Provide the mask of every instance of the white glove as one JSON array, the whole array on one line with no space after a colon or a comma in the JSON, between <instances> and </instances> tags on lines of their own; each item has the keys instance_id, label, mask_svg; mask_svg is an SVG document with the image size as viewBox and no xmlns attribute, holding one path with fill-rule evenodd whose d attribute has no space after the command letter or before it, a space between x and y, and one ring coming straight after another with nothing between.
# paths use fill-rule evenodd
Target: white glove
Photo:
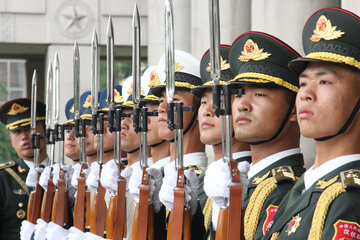
<instances>
[{"instance_id":1,"label":"white glove","mask_svg":"<svg viewBox=\"0 0 360 240\"><path fill-rule=\"evenodd\" d=\"M68 240L81 240L85 239L84 236L84 232L74 227L71 227L69 230Z\"/></svg>"},{"instance_id":2,"label":"white glove","mask_svg":"<svg viewBox=\"0 0 360 240\"><path fill-rule=\"evenodd\" d=\"M64 171L64 178L66 186L67 189L70 180L73 173L73 169L68 165L62 165L61 167ZM57 163L53 165L53 182L55 186L57 186L60 175L60 165L61 164Z\"/></svg>"},{"instance_id":3,"label":"white glove","mask_svg":"<svg viewBox=\"0 0 360 240\"><path fill-rule=\"evenodd\" d=\"M217 226L218 220L220 208L220 206L216 204L213 204L212 213L212 227L215 232L217 228Z\"/></svg>"},{"instance_id":4,"label":"white glove","mask_svg":"<svg viewBox=\"0 0 360 240\"><path fill-rule=\"evenodd\" d=\"M51 167L47 166L44 169L44 170L41 174L39 179L39 183L45 191L47 190L48 182L49 178L50 180L51 169L52 171Z\"/></svg>"},{"instance_id":5,"label":"white glove","mask_svg":"<svg viewBox=\"0 0 360 240\"><path fill-rule=\"evenodd\" d=\"M62 227L52 222L49 222L46 231L46 239L49 240L68 240L69 230L65 229Z\"/></svg>"},{"instance_id":6,"label":"white glove","mask_svg":"<svg viewBox=\"0 0 360 240\"><path fill-rule=\"evenodd\" d=\"M104 240L102 239L106 240L105 239L92 233L88 232L87 231L84 235L84 239L89 240Z\"/></svg>"},{"instance_id":7,"label":"white glove","mask_svg":"<svg viewBox=\"0 0 360 240\"><path fill-rule=\"evenodd\" d=\"M107 189L111 194L115 195L117 192L117 186L118 170L118 166L114 160L110 160L104 165L103 166L102 173L100 179L101 185Z\"/></svg>"},{"instance_id":8,"label":"white glove","mask_svg":"<svg viewBox=\"0 0 360 240\"><path fill-rule=\"evenodd\" d=\"M86 184L89 190L94 193L97 192L98 187L98 183L99 177L100 166L97 161L96 161L92 163L90 168L90 172L87 178L86 179Z\"/></svg>"},{"instance_id":9,"label":"white glove","mask_svg":"<svg viewBox=\"0 0 360 240\"><path fill-rule=\"evenodd\" d=\"M39 218L38 220L37 218L37 224L35 226L34 239L37 240L45 240L46 238L46 233L47 225L48 225L43 219Z\"/></svg>"},{"instance_id":10,"label":"white glove","mask_svg":"<svg viewBox=\"0 0 360 240\"><path fill-rule=\"evenodd\" d=\"M40 168L36 169L33 167L31 168L30 169L26 179L26 185L29 187L36 187L36 186L38 182L38 176L42 171L44 169Z\"/></svg>"},{"instance_id":11,"label":"white glove","mask_svg":"<svg viewBox=\"0 0 360 240\"><path fill-rule=\"evenodd\" d=\"M20 232L20 239L23 240L30 240L33 233L35 229L35 225L30 222L26 220L24 220L21 225Z\"/></svg>"},{"instance_id":12,"label":"white glove","mask_svg":"<svg viewBox=\"0 0 360 240\"><path fill-rule=\"evenodd\" d=\"M160 201L165 205L168 210L172 210L174 203L174 189L176 186L177 176L177 172L174 163L166 165L164 169L165 176L163 179L163 183L160 190L159 195ZM199 184L198 179L195 173L190 170L185 170L184 173L186 179L185 186L185 204L190 206L191 212L193 216L196 212L198 203L197 200L198 190Z\"/></svg>"},{"instance_id":13,"label":"white glove","mask_svg":"<svg viewBox=\"0 0 360 240\"><path fill-rule=\"evenodd\" d=\"M220 207L224 206L225 200L227 198L229 198L230 190L228 185L231 181L230 174L229 165L221 160L217 160L219 161L215 161L208 166L204 179L204 190L206 194L213 202L213 207L212 220L213 228L216 230L217 221ZM240 173L240 180L243 186L243 199L247 191L247 187L249 182L247 175L250 166L248 162L244 161L238 163L238 169Z\"/></svg>"},{"instance_id":14,"label":"white glove","mask_svg":"<svg viewBox=\"0 0 360 240\"><path fill-rule=\"evenodd\" d=\"M74 168L73 174L71 180L71 185L77 189L78 179L80 176L81 168L81 164L77 164L73 165L73 170ZM85 176L86 179L90 171L90 169L86 169L84 170Z\"/></svg>"},{"instance_id":15,"label":"white glove","mask_svg":"<svg viewBox=\"0 0 360 240\"><path fill-rule=\"evenodd\" d=\"M161 203L158 196L159 196L159 192L162 184L162 174L160 170L153 168L148 167L147 169L146 169L150 177L149 182L150 191L149 194L149 198L152 202L154 206L154 210L155 212L159 212L161 207ZM143 171L141 165L140 167L140 162L133 164L133 172L129 180L129 191L135 198L139 199L140 190L139 187L141 184L143 175Z\"/></svg>"}]
</instances>

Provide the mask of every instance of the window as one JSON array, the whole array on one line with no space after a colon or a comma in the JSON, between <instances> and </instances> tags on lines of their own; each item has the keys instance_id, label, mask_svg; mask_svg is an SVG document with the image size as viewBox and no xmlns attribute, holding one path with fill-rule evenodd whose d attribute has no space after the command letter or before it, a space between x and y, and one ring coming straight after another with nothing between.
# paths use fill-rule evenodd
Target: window
<instances>
[{"instance_id":1,"label":"window","mask_svg":"<svg viewBox=\"0 0 360 240\"><path fill-rule=\"evenodd\" d=\"M26 61L22 60L0 59L0 105L7 101L11 99L17 98L26 97L26 74L25 65Z\"/></svg>"}]
</instances>

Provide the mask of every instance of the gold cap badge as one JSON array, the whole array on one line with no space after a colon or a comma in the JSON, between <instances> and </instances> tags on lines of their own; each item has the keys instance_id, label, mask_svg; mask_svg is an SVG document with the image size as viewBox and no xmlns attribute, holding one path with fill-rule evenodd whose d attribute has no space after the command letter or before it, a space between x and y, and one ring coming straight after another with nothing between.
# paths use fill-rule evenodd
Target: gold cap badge
<instances>
[{"instance_id":1,"label":"gold cap badge","mask_svg":"<svg viewBox=\"0 0 360 240\"><path fill-rule=\"evenodd\" d=\"M221 65L221 71L226 70L230 68L230 64L226 62L228 61L225 60L224 61L222 57L220 57ZM207 72L211 72L211 64L209 61L208 67L206 69Z\"/></svg>"},{"instance_id":2,"label":"gold cap badge","mask_svg":"<svg viewBox=\"0 0 360 240\"><path fill-rule=\"evenodd\" d=\"M160 79L157 73L153 70L150 74L150 78L148 83L148 87L150 88L154 86L160 85L161 83Z\"/></svg>"},{"instance_id":3,"label":"gold cap badge","mask_svg":"<svg viewBox=\"0 0 360 240\"><path fill-rule=\"evenodd\" d=\"M323 15L321 16L320 16L316 24L316 28L313 31L314 34L310 37L310 40L313 42L318 42L322 39L327 40L333 40L341 37L341 36L345 33L339 30L336 30L337 27L336 26L332 26L331 22Z\"/></svg>"},{"instance_id":4,"label":"gold cap badge","mask_svg":"<svg viewBox=\"0 0 360 240\"><path fill-rule=\"evenodd\" d=\"M28 110L29 108L30 107L25 107L20 105L16 103L14 103L11 107L9 113L8 111L8 115L16 115L24 112Z\"/></svg>"},{"instance_id":5,"label":"gold cap badge","mask_svg":"<svg viewBox=\"0 0 360 240\"><path fill-rule=\"evenodd\" d=\"M120 103L124 102L123 98L120 94L117 89L114 89L114 100L116 103Z\"/></svg>"},{"instance_id":6,"label":"gold cap badge","mask_svg":"<svg viewBox=\"0 0 360 240\"><path fill-rule=\"evenodd\" d=\"M88 108L91 107L91 95L88 95L86 99L84 104L83 105L84 108Z\"/></svg>"},{"instance_id":7,"label":"gold cap badge","mask_svg":"<svg viewBox=\"0 0 360 240\"><path fill-rule=\"evenodd\" d=\"M132 95L133 89L133 83L132 81L129 89L127 93L130 95ZM141 88L140 94L144 94L143 88L142 90Z\"/></svg>"},{"instance_id":8,"label":"gold cap badge","mask_svg":"<svg viewBox=\"0 0 360 240\"><path fill-rule=\"evenodd\" d=\"M262 51L265 49L259 49L258 45L255 43L250 39L248 39L245 44L244 47L243 51L240 53L242 54L238 59L242 62L247 62L251 60L258 61L263 60L269 57L272 54L265 52Z\"/></svg>"},{"instance_id":9,"label":"gold cap badge","mask_svg":"<svg viewBox=\"0 0 360 240\"><path fill-rule=\"evenodd\" d=\"M70 110L70 113L74 113L74 104L73 104Z\"/></svg>"},{"instance_id":10,"label":"gold cap badge","mask_svg":"<svg viewBox=\"0 0 360 240\"><path fill-rule=\"evenodd\" d=\"M184 69L184 67L177 62L175 62L175 67L174 71L177 72L178 72Z\"/></svg>"}]
</instances>

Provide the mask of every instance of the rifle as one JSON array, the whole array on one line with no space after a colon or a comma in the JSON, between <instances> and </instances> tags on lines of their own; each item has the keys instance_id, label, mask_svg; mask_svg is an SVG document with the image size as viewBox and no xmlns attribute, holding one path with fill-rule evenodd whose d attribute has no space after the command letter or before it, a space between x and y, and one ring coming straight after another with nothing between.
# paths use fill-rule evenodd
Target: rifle
<instances>
[{"instance_id":1,"label":"rifle","mask_svg":"<svg viewBox=\"0 0 360 240\"><path fill-rule=\"evenodd\" d=\"M108 114L108 123L109 131L114 132L114 159L118 166L118 190L117 195L111 197L109 203L108 212L106 218L106 225L107 239L119 240L126 237L126 180L121 176L121 172L126 166L120 161L121 157L121 121L122 113L120 107L115 110L114 91L114 47L113 26L111 16L109 18L107 32L107 102L109 107ZM116 127L114 127L114 115L116 120Z\"/></svg>"},{"instance_id":2,"label":"rifle","mask_svg":"<svg viewBox=\"0 0 360 240\"><path fill-rule=\"evenodd\" d=\"M39 133L36 133L36 109L37 101L36 103L37 95L37 73L35 69L34 71L32 81L31 105L31 122L30 126L31 132L31 146L34 151L34 161L35 169L39 169L39 165L40 143L40 139L41 137ZM27 220L32 223L35 224L40 215L41 202L42 194L42 188L38 182L34 190L30 193L27 211ZM38 176L39 177L40 173Z\"/></svg>"},{"instance_id":3,"label":"rifle","mask_svg":"<svg viewBox=\"0 0 360 240\"><path fill-rule=\"evenodd\" d=\"M133 14L132 29L133 36L132 61L133 89L133 93L132 93L134 105L133 114L133 119L134 130L136 133L140 132L140 162L143 172L142 181L139 187L139 202L136 206L134 214L133 225L133 231L132 235L134 239L144 240L149 239L154 239L154 209L152 203L149 204L150 199L149 198L150 189L149 182L149 175L146 170L148 166L147 157L147 108L144 107L140 108L141 92L141 80L140 57L140 20L137 3L135 3Z\"/></svg>"},{"instance_id":4,"label":"rifle","mask_svg":"<svg viewBox=\"0 0 360 240\"><path fill-rule=\"evenodd\" d=\"M235 239L243 239L242 234L242 211L241 207L242 197L242 186L240 182L240 174L237 167L237 162L232 159L232 136L231 113L231 90L228 84L222 87L218 84L221 76L220 53L220 33L219 10L219 0L209 0L210 42L210 54L211 78L213 81L213 108L217 117L221 116L222 121L222 131L223 161L228 164L231 178L229 199L225 199L224 206L220 209L217 227L216 236L216 240ZM223 98L221 102L220 95L222 92ZM223 105L223 110L221 105Z\"/></svg>"},{"instance_id":5,"label":"rifle","mask_svg":"<svg viewBox=\"0 0 360 240\"><path fill-rule=\"evenodd\" d=\"M181 102L174 103L173 99L175 91L174 54L174 40L173 13L171 0L167 0L165 4L165 49L166 71L166 93L168 108L168 114L167 118L168 126L171 131L175 129L175 136L174 140L175 148L175 165L178 173L177 180L177 184L174 190L174 207L170 214L168 227L167 238L169 240L191 239L191 211L188 206L185 206L185 191L184 187L185 183L183 160L183 103Z\"/></svg>"},{"instance_id":6,"label":"rifle","mask_svg":"<svg viewBox=\"0 0 360 240\"><path fill-rule=\"evenodd\" d=\"M86 216L85 211L85 207L89 207L89 201L85 201L89 198L86 193L85 176L84 170L87 168L86 160L85 145L86 127L84 119L80 119L80 57L78 45L75 40L74 49L73 69L74 73L74 96L75 130L76 138L80 138L80 157L81 171L78 180L77 197L76 195L74 210L74 227L78 228L79 230L84 231L85 225L85 218Z\"/></svg>"}]
</instances>

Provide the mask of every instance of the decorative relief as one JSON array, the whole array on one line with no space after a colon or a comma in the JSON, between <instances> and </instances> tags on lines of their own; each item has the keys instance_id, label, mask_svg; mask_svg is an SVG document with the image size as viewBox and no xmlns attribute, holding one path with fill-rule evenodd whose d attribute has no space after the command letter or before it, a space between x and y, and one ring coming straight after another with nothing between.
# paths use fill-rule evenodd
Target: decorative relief
<instances>
[{"instance_id":1,"label":"decorative relief","mask_svg":"<svg viewBox=\"0 0 360 240\"><path fill-rule=\"evenodd\" d=\"M15 30L14 21L14 17L12 13L0 13L0 41L3 42L13 42L14 40L14 28Z\"/></svg>"}]
</instances>

